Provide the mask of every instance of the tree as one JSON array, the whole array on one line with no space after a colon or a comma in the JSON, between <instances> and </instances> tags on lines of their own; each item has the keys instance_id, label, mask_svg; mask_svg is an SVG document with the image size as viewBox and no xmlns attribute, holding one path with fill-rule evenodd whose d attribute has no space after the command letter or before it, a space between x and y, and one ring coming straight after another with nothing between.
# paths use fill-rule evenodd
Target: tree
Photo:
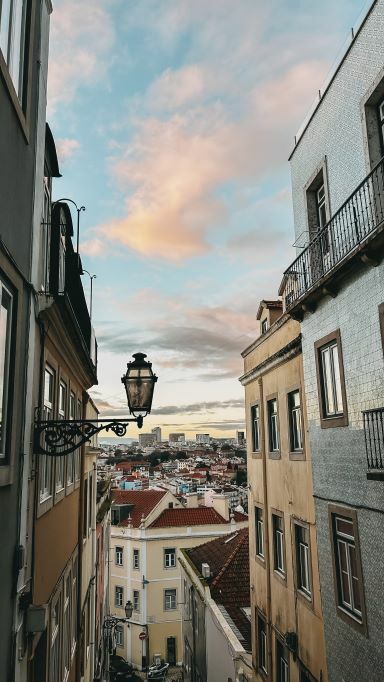
<instances>
[{"instance_id":1,"label":"tree","mask_svg":"<svg viewBox=\"0 0 384 682\"><path fill-rule=\"evenodd\" d=\"M247 471L245 470L237 470L236 475L236 483L237 485L241 485L247 482Z\"/></svg>"}]
</instances>

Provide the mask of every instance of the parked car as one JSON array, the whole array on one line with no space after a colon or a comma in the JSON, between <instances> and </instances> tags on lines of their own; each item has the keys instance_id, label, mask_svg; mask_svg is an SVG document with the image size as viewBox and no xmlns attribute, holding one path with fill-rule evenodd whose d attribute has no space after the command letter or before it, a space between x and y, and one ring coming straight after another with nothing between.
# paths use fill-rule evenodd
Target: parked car
<instances>
[{"instance_id":1,"label":"parked car","mask_svg":"<svg viewBox=\"0 0 384 682\"><path fill-rule=\"evenodd\" d=\"M133 682L138 679L134 673L132 665L125 660L122 656L116 655L111 655L109 668L110 678L111 682Z\"/></svg>"}]
</instances>

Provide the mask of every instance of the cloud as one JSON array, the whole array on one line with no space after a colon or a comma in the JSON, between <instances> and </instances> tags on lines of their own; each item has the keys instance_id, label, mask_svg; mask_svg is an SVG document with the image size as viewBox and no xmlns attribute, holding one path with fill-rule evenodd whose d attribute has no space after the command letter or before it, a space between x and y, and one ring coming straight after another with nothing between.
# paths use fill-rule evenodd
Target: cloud
<instances>
[{"instance_id":1,"label":"cloud","mask_svg":"<svg viewBox=\"0 0 384 682\"><path fill-rule=\"evenodd\" d=\"M81 87L88 87L93 84L102 82L105 78L109 64L109 55L115 40L115 33L110 14L106 10L103 0L63 0L56 2L52 17L50 41L50 54L48 78L48 102L51 113L56 112L59 106L70 104Z\"/></svg>"},{"instance_id":2,"label":"cloud","mask_svg":"<svg viewBox=\"0 0 384 682\"><path fill-rule=\"evenodd\" d=\"M180 414L194 414L202 412L207 413L218 409L237 408L244 409L244 400L240 399L232 399L234 400L218 401L214 401L175 406L164 406L152 410L151 414L156 415L164 415L162 416Z\"/></svg>"},{"instance_id":3,"label":"cloud","mask_svg":"<svg viewBox=\"0 0 384 682\"><path fill-rule=\"evenodd\" d=\"M56 142L56 146L59 162L64 162L72 158L79 149L81 145L78 140L67 138L62 139L58 139Z\"/></svg>"}]
</instances>

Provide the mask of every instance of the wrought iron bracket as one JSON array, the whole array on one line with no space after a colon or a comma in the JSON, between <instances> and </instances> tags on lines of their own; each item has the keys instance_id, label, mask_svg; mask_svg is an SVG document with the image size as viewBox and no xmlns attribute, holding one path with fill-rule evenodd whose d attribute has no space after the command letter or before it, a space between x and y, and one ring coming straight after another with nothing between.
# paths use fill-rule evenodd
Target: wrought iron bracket
<instances>
[{"instance_id":1,"label":"wrought iron bracket","mask_svg":"<svg viewBox=\"0 0 384 682\"><path fill-rule=\"evenodd\" d=\"M143 417L139 416L125 419L113 420L49 420L45 421L37 420L34 426L34 453L55 457L65 456L72 453L78 448L90 440L96 434L103 430L107 431L111 431L118 437L125 437L129 423L135 422L140 430L143 424Z\"/></svg>"}]
</instances>

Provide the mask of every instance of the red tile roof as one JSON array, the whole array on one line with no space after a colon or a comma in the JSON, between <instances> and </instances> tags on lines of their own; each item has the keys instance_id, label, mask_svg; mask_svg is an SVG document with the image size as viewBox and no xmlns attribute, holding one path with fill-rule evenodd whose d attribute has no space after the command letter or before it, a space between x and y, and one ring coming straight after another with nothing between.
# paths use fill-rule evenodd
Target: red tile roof
<instances>
[{"instance_id":1,"label":"red tile roof","mask_svg":"<svg viewBox=\"0 0 384 682\"><path fill-rule=\"evenodd\" d=\"M200 525L213 524L224 524L229 523L212 507L200 507L196 508L176 508L164 510L155 521L153 521L150 527L174 527Z\"/></svg>"},{"instance_id":2,"label":"red tile roof","mask_svg":"<svg viewBox=\"0 0 384 682\"><path fill-rule=\"evenodd\" d=\"M113 499L112 504L123 505L133 505L130 513L132 526L136 528L140 526L142 515L145 519L149 514L157 505L167 492L164 490L157 490L149 489L147 490L130 490L126 491L120 490L114 490L112 494ZM128 518L119 524L123 526L128 526Z\"/></svg>"},{"instance_id":3,"label":"red tile roof","mask_svg":"<svg viewBox=\"0 0 384 682\"><path fill-rule=\"evenodd\" d=\"M249 620L241 609L250 607L249 543L248 528L244 528L185 551L195 567L197 573L201 575L201 563L207 563L211 571L211 578L207 580L212 598L219 604L223 606L237 627L244 639L241 643L247 651L251 651L251 625Z\"/></svg>"}]
</instances>

